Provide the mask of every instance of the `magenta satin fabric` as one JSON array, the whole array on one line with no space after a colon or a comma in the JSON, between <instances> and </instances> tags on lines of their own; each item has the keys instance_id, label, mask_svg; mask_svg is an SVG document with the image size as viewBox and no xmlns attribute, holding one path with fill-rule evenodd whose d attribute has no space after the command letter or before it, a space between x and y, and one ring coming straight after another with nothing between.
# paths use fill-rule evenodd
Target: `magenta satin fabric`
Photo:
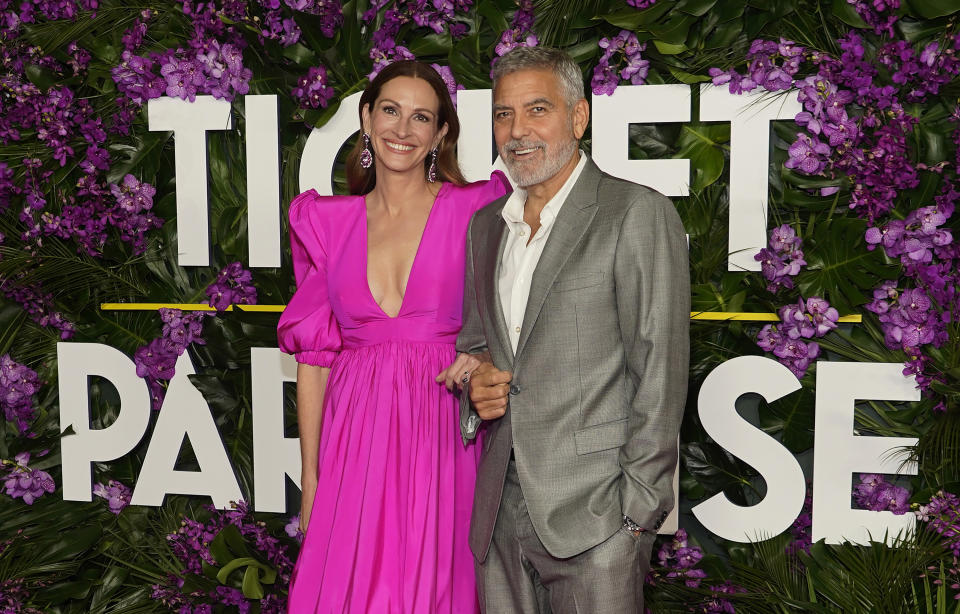
<instances>
[{"instance_id":1,"label":"magenta satin fabric","mask_svg":"<svg viewBox=\"0 0 960 614\"><path fill-rule=\"evenodd\" d=\"M465 235L472 212L506 193L509 188L505 177L497 171L490 180L461 187L443 183L427 221L398 316L390 319L374 301L367 282L367 239L364 197L322 197L310 190L295 198L290 209L291 238L297 290L280 319L278 333L280 348L295 355L299 362L330 367L319 450L318 487L310 521L291 582L288 612L334 614L473 614L478 612L473 563L467 540L479 446L460 442L457 399L433 378L455 358L454 342L461 325Z\"/></svg>"}]
</instances>

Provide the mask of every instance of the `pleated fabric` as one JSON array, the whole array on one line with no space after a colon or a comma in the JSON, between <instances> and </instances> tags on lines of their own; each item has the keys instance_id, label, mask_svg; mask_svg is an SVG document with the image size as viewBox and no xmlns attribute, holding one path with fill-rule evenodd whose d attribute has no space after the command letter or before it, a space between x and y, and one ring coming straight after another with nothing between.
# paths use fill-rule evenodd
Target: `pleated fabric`
<instances>
[{"instance_id":1,"label":"pleated fabric","mask_svg":"<svg viewBox=\"0 0 960 614\"><path fill-rule=\"evenodd\" d=\"M432 380L456 355L450 344L392 342L342 351L330 375L319 458L318 491L292 584L289 612L346 613L477 613L473 567L467 539L479 447L463 445L458 435L457 405L453 396Z\"/></svg>"}]
</instances>

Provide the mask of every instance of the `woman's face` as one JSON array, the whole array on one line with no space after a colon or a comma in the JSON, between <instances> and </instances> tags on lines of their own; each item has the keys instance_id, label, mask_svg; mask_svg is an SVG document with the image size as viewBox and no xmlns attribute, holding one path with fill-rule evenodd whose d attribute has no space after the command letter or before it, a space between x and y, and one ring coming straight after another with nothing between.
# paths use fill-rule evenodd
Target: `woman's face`
<instances>
[{"instance_id":1,"label":"woman's face","mask_svg":"<svg viewBox=\"0 0 960 614\"><path fill-rule=\"evenodd\" d=\"M447 131L447 125L438 126L439 101L432 87L424 80L406 76L399 76L382 85L380 94L371 107L363 109L363 128L370 136L376 162L377 173L386 172L422 172L424 160L432 149L438 145Z\"/></svg>"}]
</instances>

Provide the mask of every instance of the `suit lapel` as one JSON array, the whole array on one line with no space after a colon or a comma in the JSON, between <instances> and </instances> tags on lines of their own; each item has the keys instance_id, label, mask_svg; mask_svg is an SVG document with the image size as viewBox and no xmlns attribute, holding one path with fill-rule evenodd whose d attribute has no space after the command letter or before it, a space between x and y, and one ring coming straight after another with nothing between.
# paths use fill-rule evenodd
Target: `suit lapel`
<instances>
[{"instance_id":1,"label":"suit lapel","mask_svg":"<svg viewBox=\"0 0 960 614\"><path fill-rule=\"evenodd\" d=\"M568 195L558 214L531 280L531 286L514 361L520 356L535 324L547 295L557 276L587 230L596 212L597 194L601 174L592 160L588 160L577 181Z\"/></svg>"},{"instance_id":2,"label":"suit lapel","mask_svg":"<svg viewBox=\"0 0 960 614\"><path fill-rule=\"evenodd\" d=\"M486 240L482 254L484 264L482 268L483 282L483 291L479 300L489 300L487 307L491 312L498 341L504 350L504 354L510 358L512 367L514 356L507 330L506 322L501 303L498 283L501 259L506 243L505 222L500 214L503 205L494 209L493 218L487 226Z\"/></svg>"}]
</instances>

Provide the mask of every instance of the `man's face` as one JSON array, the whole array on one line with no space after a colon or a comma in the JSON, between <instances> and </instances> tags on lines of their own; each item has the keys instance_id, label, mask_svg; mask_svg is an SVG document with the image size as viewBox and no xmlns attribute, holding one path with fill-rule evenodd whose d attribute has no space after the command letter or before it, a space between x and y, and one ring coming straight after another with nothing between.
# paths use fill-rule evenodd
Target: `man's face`
<instances>
[{"instance_id":1,"label":"man's face","mask_svg":"<svg viewBox=\"0 0 960 614\"><path fill-rule=\"evenodd\" d=\"M500 78L494 92L493 119L495 138L499 152L516 184L525 188L543 183L558 173L571 159L577 150L579 138L582 134L587 120L580 121L580 105L586 108L586 101L577 104L574 109L569 108L563 96L559 80L552 72L544 70L520 70Z\"/></svg>"}]
</instances>

